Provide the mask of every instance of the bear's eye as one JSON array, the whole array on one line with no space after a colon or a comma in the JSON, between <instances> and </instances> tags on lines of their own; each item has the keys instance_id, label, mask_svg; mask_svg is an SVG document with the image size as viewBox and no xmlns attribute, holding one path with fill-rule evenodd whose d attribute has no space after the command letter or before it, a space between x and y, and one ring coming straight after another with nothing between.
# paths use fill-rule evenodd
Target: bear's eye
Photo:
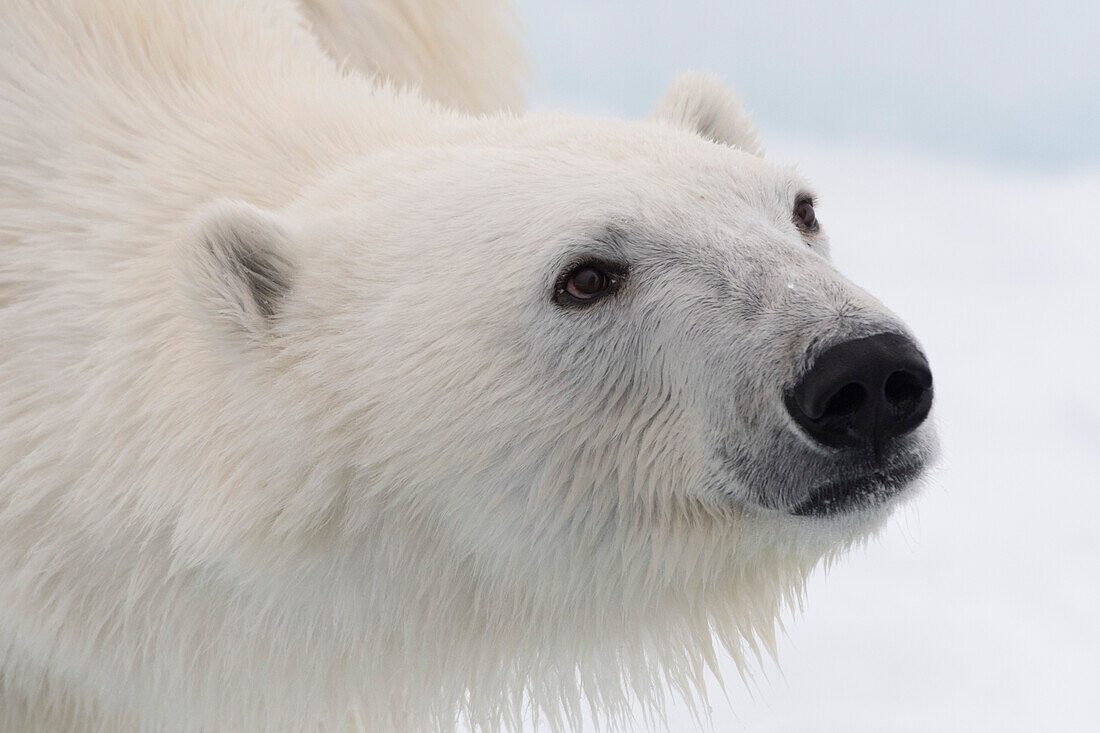
<instances>
[{"instance_id":1,"label":"bear's eye","mask_svg":"<svg viewBox=\"0 0 1100 733\"><path fill-rule=\"evenodd\" d=\"M818 230L818 223L811 198L803 197L796 202L793 213L793 218L797 226L804 231L812 232Z\"/></svg>"},{"instance_id":2,"label":"bear's eye","mask_svg":"<svg viewBox=\"0 0 1100 733\"><path fill-rule=\"evenodd\" d=\"M555 290L555 298L560 305L587 305L599 300L615 291L621 282L623 272L620 268L592 262L574 266L563 273Z\"/></svg>"}]
</instances>

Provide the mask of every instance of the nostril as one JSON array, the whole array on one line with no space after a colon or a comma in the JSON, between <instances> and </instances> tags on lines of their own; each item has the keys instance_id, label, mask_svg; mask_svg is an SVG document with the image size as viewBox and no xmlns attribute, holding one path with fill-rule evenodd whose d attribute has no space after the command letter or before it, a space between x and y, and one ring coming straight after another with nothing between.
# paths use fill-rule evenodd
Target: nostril
<instances>
[{"instance_id":1,"label":"nostril","mask_svg":"<svg viewBox=\"0 0 1100 733\"><path fill-rule=\"evenodd\" d=\"M919 401L926 391L926 389L915 374L907 371L895 371L887 378L884 388L885 397L890 404L895 407L909 406Z\"/></svg>"},{"instance_id":2,"label":"nostril","mask_svg":"<svg viewBox=\"0 0 1100 733\"><path fill-rule=\"evenodd\" d=\"M867 390L859 383L849 383L836 392L827 402L820 419L837 418L854 414L861 408L867 397Z\"/></svg>"}]
</instances>

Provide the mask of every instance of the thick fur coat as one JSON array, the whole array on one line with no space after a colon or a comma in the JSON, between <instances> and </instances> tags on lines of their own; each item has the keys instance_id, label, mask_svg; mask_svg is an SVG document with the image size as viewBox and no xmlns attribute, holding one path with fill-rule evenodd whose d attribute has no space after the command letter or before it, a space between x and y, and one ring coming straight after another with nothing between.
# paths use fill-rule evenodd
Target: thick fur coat
<instances>
[{"instance_id":1,"label":"thick fur coat","mask_svg":"<svg viewBox=\"0 0 1100 733\"><path fill-rule=\"evenodd\" d=\"M720 646L739 659L770 647L776 616L814 564L879 525L892 502L826 520L786 512L831 465L792 426L777 395L806 368L806 353L838 338L905 326L831 267L825 234L799 232L789 213L808 183L761 160L755 131L731 94L708 77L684 77L645 122L520 114L522 68L507 9L490 2L127 0L6 0L0 10L0 732L449 730L460 717L486 729L515 728L531 713L562 729L588 715L617 722L638 699L656 712L666 688L693 697ZM621 263L621 290L590 309L562 306L562 271L593 258ZM932 437L918 432L903 453L925 460Z\"/></svg>"}]
</instances>

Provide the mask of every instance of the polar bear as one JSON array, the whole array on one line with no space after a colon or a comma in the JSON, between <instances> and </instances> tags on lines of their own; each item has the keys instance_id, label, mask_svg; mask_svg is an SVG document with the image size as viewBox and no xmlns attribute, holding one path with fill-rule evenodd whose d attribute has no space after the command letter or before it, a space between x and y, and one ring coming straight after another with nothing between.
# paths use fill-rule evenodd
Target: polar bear
<instances>
[{"instance_id":1,"label":"polar bear","mask_svg":"<svg viewBox=\"0 0 1100 733\"><path fill-rule=\"evenodd\" d=\"M738 659L770 647L776 618L814 565L876 529L916 483L934 453L931 371L902 321L833 268L814 189L794 171L764 161L754 128L733 95L710 77L681 77L647 120L625 122L520 112L519 66L509 40L480 67L452 42L436 60L431 39L451 36L410 0L294 4L272 0L7 0L0 19L0 731L329 731L518 728L532 714L556 729L577 728L590 710L605 724L625 721L631 704L658 711L667 688L693 697L719 646ZM345 44L378 36L386 18L402 19L426 45L397 61ZM506 33L508 19L497 4L438 1L439 18L481 12L466 24L491 38Z\"/></svg>"}]
</instances>

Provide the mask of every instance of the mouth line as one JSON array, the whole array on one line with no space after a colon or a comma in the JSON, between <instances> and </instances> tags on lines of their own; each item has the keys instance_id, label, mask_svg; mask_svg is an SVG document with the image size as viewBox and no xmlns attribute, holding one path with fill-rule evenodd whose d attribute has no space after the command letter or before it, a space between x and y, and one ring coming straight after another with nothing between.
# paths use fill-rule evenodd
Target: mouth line
<instances>
[{"instance_id":1,"label":"mouth line","mask_svg":"<svg viewBox=\"0 0 1100 733\"><path fill-rule=\"evenodd\" d=\"M888 499L900 493L922 473L923 465L920 461L896 467L876 470L870 473L829 481L815 487L810 498L788 511L791 515L819 517L850 513L857 510L881 505Z\"/></svg>"}]
</instances>

